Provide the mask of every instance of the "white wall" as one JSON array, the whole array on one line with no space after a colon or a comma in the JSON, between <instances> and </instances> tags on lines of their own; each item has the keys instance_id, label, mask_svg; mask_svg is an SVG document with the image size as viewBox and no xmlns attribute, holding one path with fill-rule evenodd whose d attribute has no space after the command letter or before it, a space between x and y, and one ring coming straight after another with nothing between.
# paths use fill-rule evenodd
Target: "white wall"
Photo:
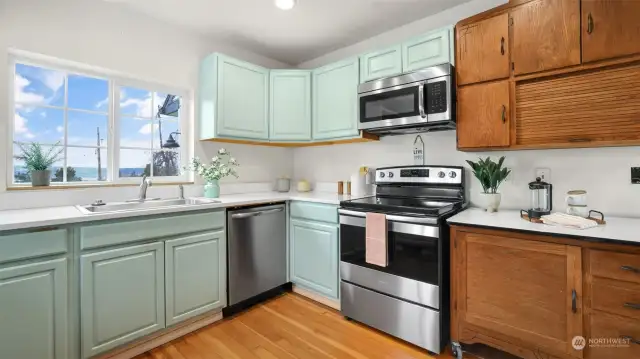
<instances>
[{"instance_id":1,"label":"white wall","mask_svg":"<svg viewBox=\"0 0 640 359\"><path fill-rule=\"evenodd\" d=\"M630 185L630 166L640 166L640 147L558 150L469 153L456 151L455 131L421 134L425 144L425 162L429 164L467 166L465 160L477 160L478 156L497 158L502 155L507 156L506 165L513 169L513 174L501 188L503 208L526 209L529 204L529 192L527 184L534 179L534 168L551 168L551 182L554 186L554 210L565 210L564 196L567 191L573 189L587 189L589 206L611 215L640 217L640 185ZM300 148L294 150L294 179L305 178L313 182L333 182L347 179L362 165L377 167L384 166L413 164L412 149L415 136L384 137L380 142L334 146ZM349 57L394 44L436 28L456 23L460 20L506 2L502 0L475 0L415 22L299 65L302 68L313 68ZM477 203L481 188L470 172L466 174L471 201Z\"/></svg>"},{"instance_id":2,"label":"white wall","mask_svg":"<svg viewBox=\"0 0 640 359\"><path fill-rule=\"evenodd\" d=\"M12 48L33 52L99 67L131 75L140 79L172 85L179 88L195 91L198 85L198 70L201 59L209 53L217 51L267 67L283 68L288 66L277 61L221 43L213 43L206 38L142 15L137 15L116 2L110 3L100 0L22 0L18 1L0 0L0 64L7 64L7 49ZM98 198L112 201L128 198L134 193L131 189L83 190L72 196L62 196L59 191L33 194L6 192L6 152L8 148L7 121L12 119L13 115L8 113L8 85L8 66L2 65L0 69L0 112L0 134L0 209L66 204L65 198L88 201ZM292 174L292 150L268 147L259 147L239 145L226 146L238 159L242 165L239 170L241 182L269 182L278 176ZM195 154L202 158L211 157L222 144L199 142L195 142ZM150 195L162 191L157 187L149 190ZM32 198L39 198L38 202L33 203ZM236 182L230 179L223 182Z\"/></svg>"}]
</instances>

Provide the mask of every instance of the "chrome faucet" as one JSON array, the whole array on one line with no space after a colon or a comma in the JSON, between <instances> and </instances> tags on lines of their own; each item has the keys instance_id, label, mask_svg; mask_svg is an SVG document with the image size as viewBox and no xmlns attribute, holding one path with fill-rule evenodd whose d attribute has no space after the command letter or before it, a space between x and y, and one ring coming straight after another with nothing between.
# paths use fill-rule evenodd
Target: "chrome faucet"
<instances>
[{"instance_id":1,"label":"chrome faucet","mask_svg":"<svg viewBox=\"0 0 640 359\"><path fill-rule=\"evenodd\" d=\"M179 199L185 199L184 194L184 187L181 183L179 186Z\"/></svg>"},{"instance_id":2,"label":"chrome faucet","mask_svg":"<svg viewBox=\"0 0 640 359\"><path fill-rule=\"evenodd\" d=\"M140 201L144 201L146 200L146 196L147 188L153 185L151 179L147 179L147 175L143 175L142 181L139 188L139 193L138 200Z\"/></svg>"}]
</instances>

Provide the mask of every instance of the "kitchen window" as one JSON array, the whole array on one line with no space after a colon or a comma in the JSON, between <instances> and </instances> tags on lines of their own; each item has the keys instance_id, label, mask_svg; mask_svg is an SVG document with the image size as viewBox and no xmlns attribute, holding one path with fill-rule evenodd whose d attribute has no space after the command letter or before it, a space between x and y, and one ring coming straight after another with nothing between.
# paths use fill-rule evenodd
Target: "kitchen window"
<instances>
[{"instance_id":1,"label":"kitchen window","mask_svg":"<svg viewBox=\"0 0 640 359\"><path fill-rule=\"evenodd\" d=\"M52 166L52 186L63 184L69 186L77 185L115 183L138 183L141 177L145 175L160 182L185 182L189 178L182 168L189 155L189 146L182 139L188 139L188 118L184 104L188 102L187 92L162 85L117 76L107 71L88 71L81 66L67 66L15 56L11 61L12 73L11 79L12 94L9 118L11 138L8 160L10 168L8 172L10 187L28 186L31 180L29 172L22 161L15 159L14 155L20 152L20 146L38 142L45 150L62 148L61 159Z\"/></svg>"}]
</instances>

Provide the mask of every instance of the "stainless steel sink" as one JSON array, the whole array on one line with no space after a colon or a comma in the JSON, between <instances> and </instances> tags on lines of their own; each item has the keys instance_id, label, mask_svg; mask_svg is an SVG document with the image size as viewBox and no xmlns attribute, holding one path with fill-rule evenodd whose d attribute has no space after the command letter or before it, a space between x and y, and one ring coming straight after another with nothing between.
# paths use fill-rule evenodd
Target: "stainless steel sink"
<instances>
[{"instance_id":1,"label":"stainless steel sink","mask_svg":"<svg viewBox=\"0 0 640 359\"><path fill-rule=\"evenodd\" d=\"M194 206L219 203L222 202L218 200L199 198L188 198L184 199L169 199L151 200L131 202L119 202L109 203L102 205L83 205L75 206L84 214L90 214L109 213L129 211L141 211L159 208L175 207Z\"/></svg>"}]
</instances>

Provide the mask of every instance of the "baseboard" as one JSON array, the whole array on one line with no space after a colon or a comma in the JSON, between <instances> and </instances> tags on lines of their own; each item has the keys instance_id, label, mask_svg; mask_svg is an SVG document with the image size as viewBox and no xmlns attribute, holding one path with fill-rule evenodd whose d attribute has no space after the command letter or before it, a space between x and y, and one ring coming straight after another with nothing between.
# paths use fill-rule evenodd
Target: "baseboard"
<instances>
[{"instance_id":1,"label":"baseboard","mask_svg":"<svg viewBox=\"0 0 640 359\"><path fill-rule=\"evenodd\" d=\"M110 352L95 357L95 359L130 359L192 332L223 319L222 311L213 314L209 313L193 318L175 326L151 335L134 342L124 347L118 348Z\"/></svg>"},{"instance_id":2,"label":"baseboard","mask_svg":"<svg viewBox=\"0 0 640 359\"><path fill-rule=\"evenodd\" d=\"M340 311L341 307L340 300L327 298L323 296L301 287L293 284L292 290L293 292L313 300L334 309Z\"/></svg>"}]
</instances>

